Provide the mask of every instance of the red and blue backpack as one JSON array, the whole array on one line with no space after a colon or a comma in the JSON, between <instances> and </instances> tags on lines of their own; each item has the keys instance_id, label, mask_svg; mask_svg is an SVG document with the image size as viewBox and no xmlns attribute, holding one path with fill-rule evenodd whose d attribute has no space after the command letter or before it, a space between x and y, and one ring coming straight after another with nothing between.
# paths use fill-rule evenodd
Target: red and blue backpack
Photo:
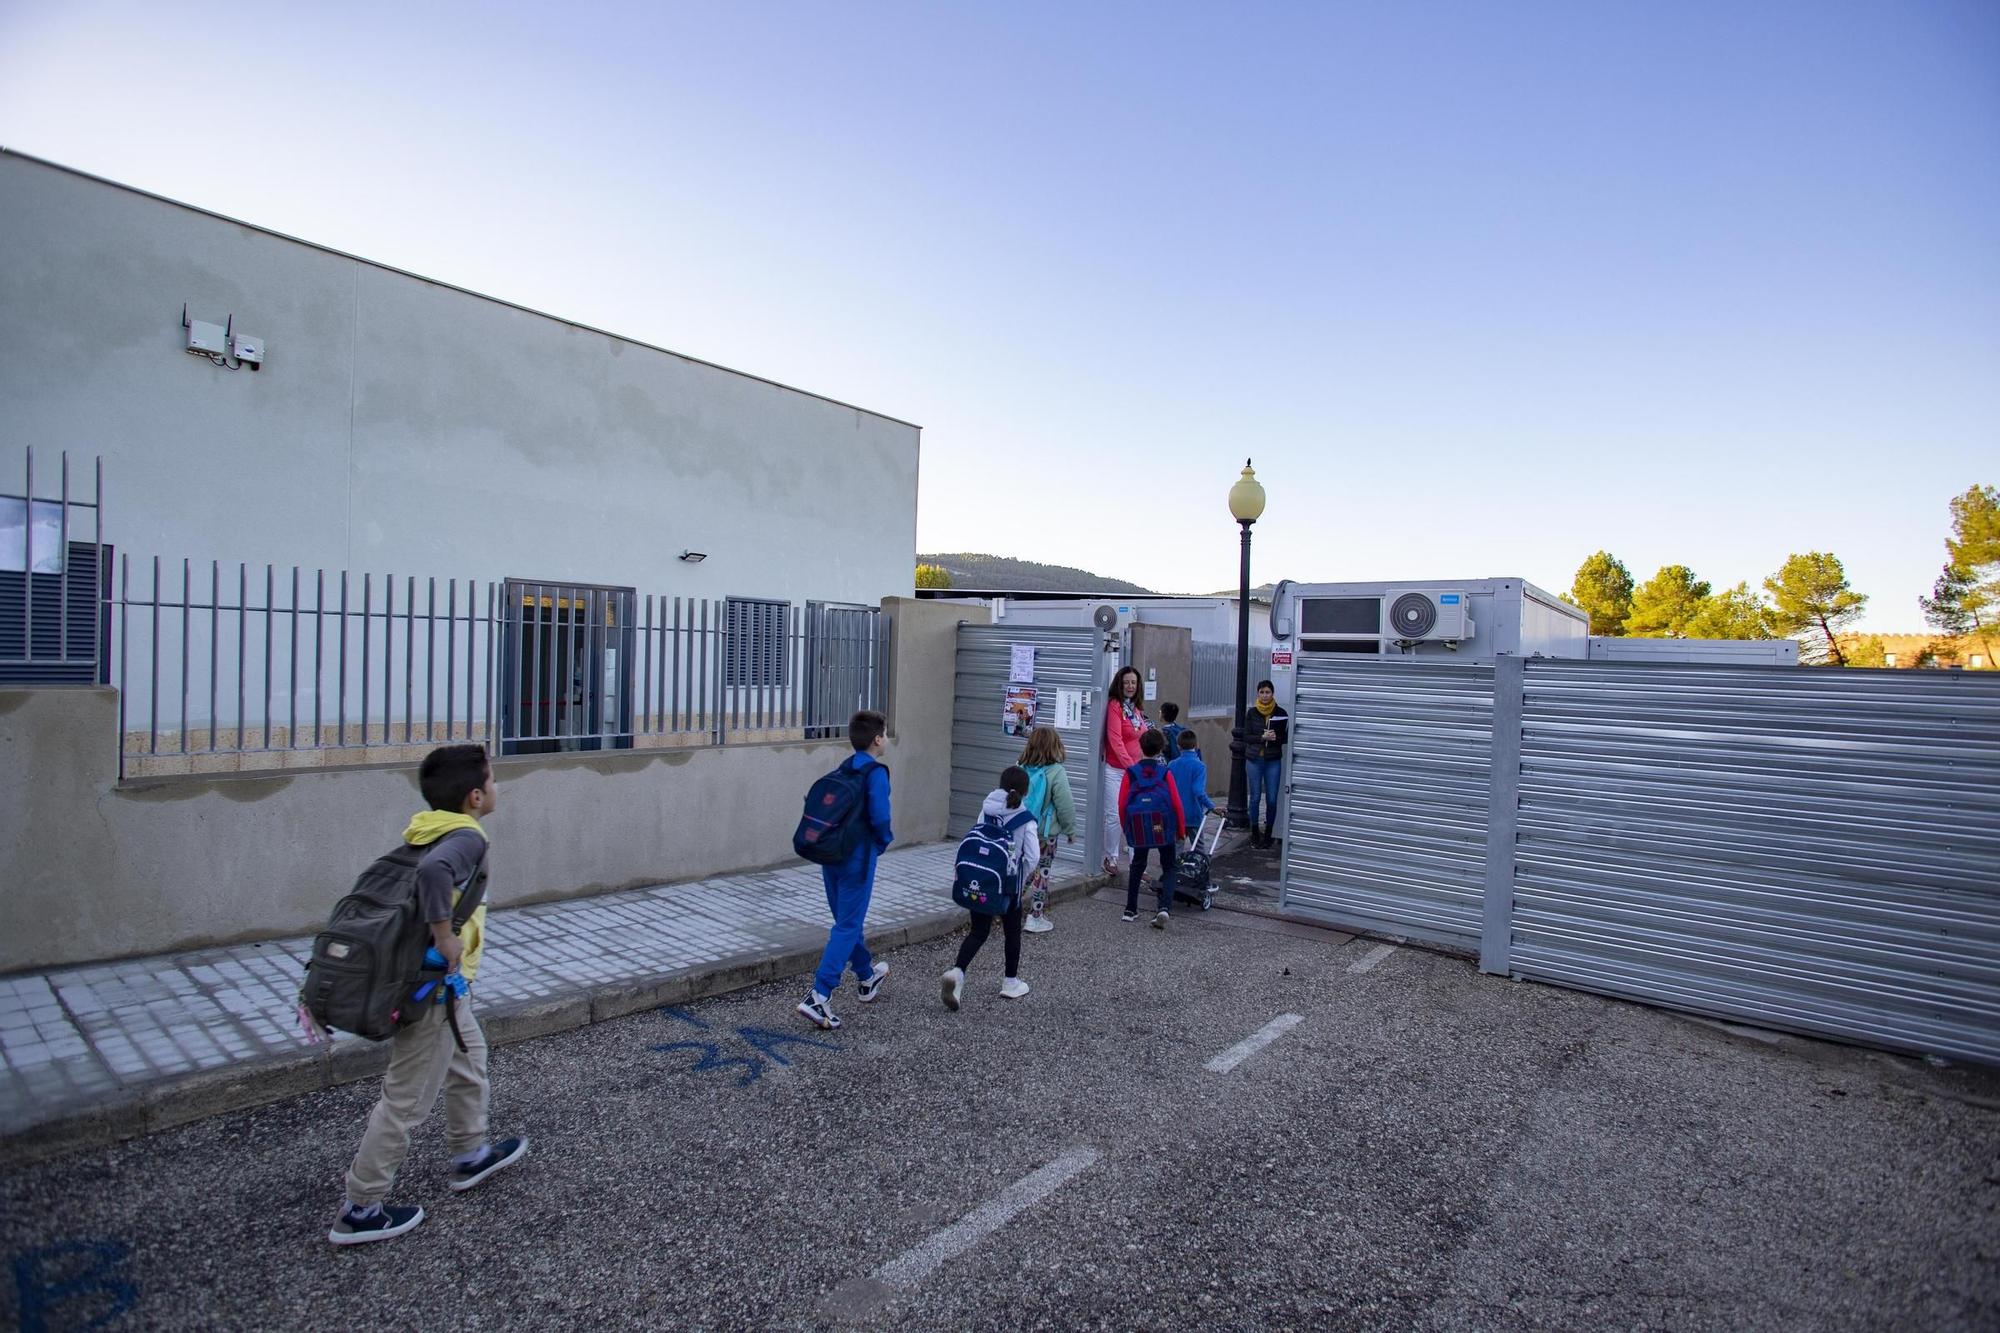
<instances>
[{"instance_id":1,"label":"red and blue backpack","mask_svg":"<svg viewBox=\"0 0 2000 1333\"><path fill-rule=\"evenodd\" d=\"M1136 848L1170 847L1176 840L1177 827L1166 768L1156 760L1146 760L1128 769L1131 786L1123 816L1123 831L1129 844Z\"/></svg>"}]
</instances>

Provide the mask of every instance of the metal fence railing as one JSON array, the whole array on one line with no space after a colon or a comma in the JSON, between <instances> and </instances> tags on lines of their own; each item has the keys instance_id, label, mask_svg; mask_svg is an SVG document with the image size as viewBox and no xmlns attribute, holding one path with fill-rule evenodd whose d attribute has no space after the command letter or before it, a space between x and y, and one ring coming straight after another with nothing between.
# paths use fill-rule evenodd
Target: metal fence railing
<instances>
[{"instance_id":1,"label":"metal fence railing","mask_svg":"<svg viewBox=\"0 0 2000 1333\"><path fill-rule=\"evenodd\" d=\"M887 666L879 608L830 601L642 596L634 588L566 582L432 578L117 556L104 540L104 469L95 461L86 486L78 486L66 452L50 476L26 449L19 495L0 490L0 684L115 684L119 690L121 775L240 768L242 755L272 755L272 767L318 762L295 755L481 741L503 754L724 744L755 739L816 739L841 735L855 709L887 707Z\"/></svg>"},{"instance_id":2,"label":"metal fence railing","mask_svg":"<svg viewBox=\"0 0 2000 1333\"><path fill-rule=\"evenodd\" d=\"M442 579L177 562L123 560L108 605L120 698L121 760L142 773L182 771L204 756L413 747L477 740L506 755L820 737L841 734L853 710L887 703L881 617L876 607L766 599L639 596L632 588L519 580Z\"/></svg>"}]
</instances>

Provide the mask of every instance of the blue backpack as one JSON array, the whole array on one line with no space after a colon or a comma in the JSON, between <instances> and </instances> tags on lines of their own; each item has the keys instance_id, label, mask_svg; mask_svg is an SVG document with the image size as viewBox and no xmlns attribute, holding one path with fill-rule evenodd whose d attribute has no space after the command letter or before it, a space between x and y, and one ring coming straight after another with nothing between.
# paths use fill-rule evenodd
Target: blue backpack
<instances>
[{"instance_id":1,"label":"blue backpack","mask_svg":"<svg viewBox=\"0 0 2000 1333\"><path fill-rule=\"evenodd\" d=\"M804 809L792 842L796 854L808 861L822 865L844 864L867 838L867 769L851 767L851 759L814 782L805 799Z\"/></svg>"},{"instance_id":2,"label":"blue backpack","mask_svg":"<svg viewBox=\"0 0 2000 1333\"><path fill-rule=\"evenodd\" d=\"M1013 855L1012 834L1035 817L1029 810L1019 810L1003 822L998 816L983 816L959 843L952 899L960 906L980 915L999 915L1011 911L1020 889L1020 868Z\"/></svg>"},{"instance_id":3,"label":"blue backpack","mask_svg":"<svg viewBox=\"0 0 2000 1333\"><path fill-rule=\"evenodd\" d=\"M1168 787L1165 766L1155 761L1143 761L1128 770L1131 780L1131 791L1127 800L1123 820L1123 829L1127 842L1135 848L1167 847L1176 842L1176 826L1172 798Z\"/></svg>"},{"instance_id":4,"label":"blue backpack","mask_svg":"<svg viewBox=\"0 0 2000 1333\"><path fill-rule=\"evenodd\" d=\"M1041 827L1045 830L1049 828L1053 818L1052 797L1047 767L1038 766L1028 770L1029 786L1023 799L1021 809L1032 813Z\"/></svg>"}]
</instances>

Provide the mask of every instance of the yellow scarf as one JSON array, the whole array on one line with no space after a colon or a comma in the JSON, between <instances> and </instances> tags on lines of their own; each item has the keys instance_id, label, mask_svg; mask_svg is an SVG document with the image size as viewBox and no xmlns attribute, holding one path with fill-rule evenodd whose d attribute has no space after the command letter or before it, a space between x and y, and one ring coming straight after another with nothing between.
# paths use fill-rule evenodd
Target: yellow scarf
<instances>
[{"instance_id":1,"label":"yellow scarf","mask_svg":"<svg viewBox=\"0 0 2000 1333\"><path fill-rule=\"evenodd\" d=\"M1270 701L1258 700L1254 701L1253 706L1260 715L1267 719L1271 717L1276 709L1275 699Z\"/></svg>"},{"instance_id":2,"label":"yellow scarf","mask_svg":"<svg viewBox=\"0 0 2000 1333\"><path fill-rule=\"evenodd\" d=\"M410 845L423 846L436 842L448 833L461 829L473 829L485 840L488 835L478 820L463 813L427 809L414 814L403 834L404 841ZM483 950L483 930L486 914L486 905L483 901L474 911L461 932L462 950L459 970L469 984L474 980ZM453 901L455 906L459 896L455 892Z\"/></svg>"}]
</instances>

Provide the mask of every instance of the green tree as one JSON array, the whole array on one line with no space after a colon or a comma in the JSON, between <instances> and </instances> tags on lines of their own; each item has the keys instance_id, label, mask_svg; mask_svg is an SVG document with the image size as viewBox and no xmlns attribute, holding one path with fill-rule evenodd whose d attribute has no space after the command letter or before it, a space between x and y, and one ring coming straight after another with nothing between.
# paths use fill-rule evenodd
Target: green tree
<instances>
[{"instance_id":1,"label":"green tree","mask_svg":"<svg viewBox=\"0 0 2000 1333\"><path fill-rule=\"evenodd\" d=\"M1710 584L1695 578L1693 572L1684 565L1663 566L1651 579L1632 592L1630 611L1622 629L1627 636L1657 638L1690 638L1687 627L1710 594Z\"/></svg>"},{"instance_id":2,"label":"green tree","mask_svg":"<svg viewBox=\"0 0 2000 1333\"><path fill-rule=\"evenodd\" d=\"M1697 639L1763 640L1776 637L1772 631L1770 607L1761 594L1752 590L1746 582L1716 593L1703 600L1684 625L1685 637Z\"/></svg>"},{"instance_id":3,"label":"green tree","mask_svg":"<svg viewBox=\"0 0 2000 1333\"><path fill-rule=\"evenodd\" d=\"M1851 644L1847 651L1847 665L1853 667L1865 667L1882 668L1887 666L1886 646L1880 636L1870 636Z\"/></svg>"},{"instance_id":4,"label":"green tree","mask_svg":"<svg viewBox=\"0 0 2000 1333\"><path fill-rule=\"evenodd\" d=\"M1577 571L1567 600L1586 612L1589 617L1589 634L1613 637L1624 633L1624 622L1631 613L1634 581L1627 567L1608 552L1601 550L1586 558Z\"/></svg>"},{"instance_id":5,"label":"green tree","mask_svg":"<svg viewBox=\"0 0 2000 1333\"><path fill-rule=\"evenodd\" d=\"M1974 587L1971 572L1947 560L1934 584L1931 596L1918 598L1928 624L1948 638L1956 638L1971 633L1975 625L1975 617L1966 600Z\"/></svg>"},{"instance_id":6,"label":"green tree","mask_svg":"<svg viewBox=\"0 0 2000 1333\"><path fill-rule=\"evenodd\" d=\"M1993 657L1993 641L2000 626L2000 491L1990 485L1974 485L1950 501L1952 531L1946 540L1947 558L1930 598L1919 598L1927 621L1942 634L1955 638L1968 637L1977 641L1990 662Z\"/></svg>"},{"instance_id":7,"label":"green tree","mask_svg":"<svg viewBox=\"0 0 2000 1333\"><path fill-rule=\"evenodd\" d=\"M1809 662L1845 666L1849 662L1837 638L1842 628L1860 616L1868 599L1850 588L1841 562L1831 553L1811 552L1789 556L1778 572L1764 580L1764 587L1773 597L1772 627L1778 634L1802 638L1802 657Z\"/></svg>"},{"instance_id":8,"label":"green tree","mask_svg":"<svg viewBox=\"0 0 2000 1333\"><path fill-rule=\"evenodd\" d=\"M935 564L918 564L915 569L915 588L920 589L950 589L953 585L951 575L943 566Z\"/></svg>"}]
</instances>

